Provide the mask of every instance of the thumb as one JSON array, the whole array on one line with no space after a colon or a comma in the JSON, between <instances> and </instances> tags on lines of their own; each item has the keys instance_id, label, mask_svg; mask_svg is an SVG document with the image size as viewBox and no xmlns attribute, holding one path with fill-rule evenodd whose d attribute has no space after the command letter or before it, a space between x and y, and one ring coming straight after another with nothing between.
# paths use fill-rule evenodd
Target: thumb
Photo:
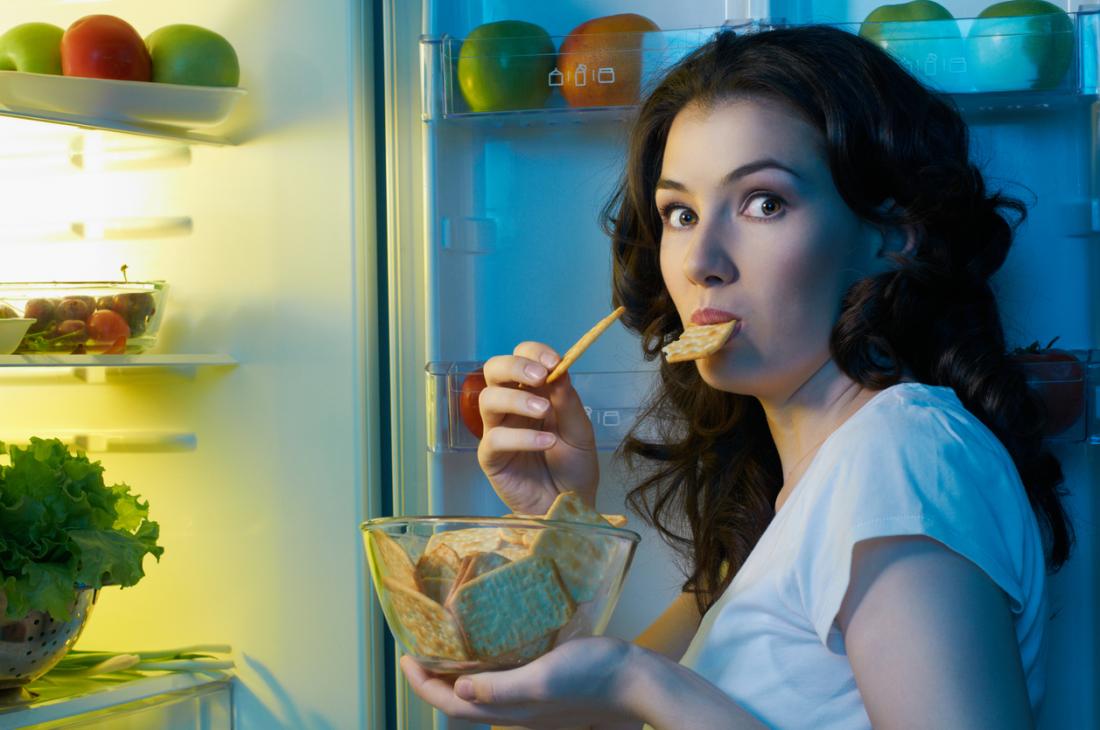
<instances>
[{"instance_id":1,"label":"thumb","mask_svg":"<svg viewBox=\"0 0 1100 730\"><path fill-rule=\"evenodd\" d=\"M515 680L515 670L471 675L461 677L454 683L454 691L456 696L463 700L477 704L503 704L532 699L522 691L520 686Z\"/></svg>"},{"instance_id":2,"label":"thumb","mask_svg":"<svg viewBox=\"0 0 1100 730\"><path fill-rule=\"evenodd\" d=\"M557 430L562 439L568 443L580 448L591 449L595 447L594 433L591 420L577 392L573 386L569 374L565 373L553 383L548 386L547 396L553 406L552 411L556 420Z\"/></svg>"}]
</instances>

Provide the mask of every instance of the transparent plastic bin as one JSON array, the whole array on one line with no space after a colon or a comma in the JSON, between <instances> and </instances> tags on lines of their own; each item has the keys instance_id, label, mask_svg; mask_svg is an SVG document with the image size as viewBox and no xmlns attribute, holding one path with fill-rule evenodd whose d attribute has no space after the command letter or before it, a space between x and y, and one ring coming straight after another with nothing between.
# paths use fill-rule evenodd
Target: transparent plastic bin
<instances>
[{"instance_id":1,"label":"transparent plastic bin","mask_svg":"<svg viewBox=\"0 0 1100 730\"><path fill-rule=\"evenodd\" d=\"M655 382L656 371L584 372L570 370L569 375L583 402L593 425L598 450L615 450L631 429ZM426 366L428 397L429 449L434 452L463 451L477 450L479 440L467 425L462 416L462 385L470 375L482 367L483 362L465 361L461 362L431 362ZM469 420L476 411L476 396L470 393L467 397L466 413Z\"/></svg>"},{"instance_id":2,"label":"transparent plastic bin","mask_svg":"<svg viewBox=\"0 0 1100 730\"><path fill-rule=\"evenodd\" d=\"M141 282L32 282L0 283L0 317L35 319L15 350L15 354L66 353L86 353L137 354L153 348L164 312L167 284L163 281ZM127 333L123 345L118 342L120 333Z\"/></svg>"},{"instance_id":3,"label":"transparent plastic bin","mask_svg":"<svg viewBox=\"0 0 1100 730\"><path fill-rule=\"evenodd\" d=\"M1075 359L1032 361L1022 362L1029 386L1038 392L1047 408L1048 420L1045 439L1052 442L1077 442L1085 440L1090 432L1095 432L1095 428L1089 428L1090 420L1095 418L1095 396L1089 392L1098 386L1096 366L1100 363L1089 363L1092 353L1086 350L1066 350ZM1090 371L1093 377L1090 383Z\"/></svg>"},{"instance_id":4,"label":"transparent plastic bin","mask_svg":"<svg viewBox=\"0 0 1100 730\"><path fill-rule=\"evenodd\" d=\"M170 728L174 730L232 730L232 702L231 681L222 680L189 688L158 694L122 704L35 725L40 730L70 730L83 729L108 730L134 730L140 728Z\"/></svg>"},{"instance_id":5,"label":"transparent plastic bin","mask_svg":"<svg viewBox=\"0 0 1100 730\"><path fill-rule=\"evenodd\" d=\"M791 26L775 20L754 20L720 27L667 30L639 33L610 33L596 68L581 67L575 60L544 52L521 54L513 46L486 65L481 78L465 73L466 91L457 72L464 39L447 35L422 38L425 119L475 120L485 118L529 124L533 117L571 117L577 120L622 119L666 71L718 31L729 28L739 33L751 33ZM937 92L955 94L1001 94L1011 92L1040 92L1056 95L1096 94L1097 84L1097 39L1100 34L1099 10L1090 8L1081 12L1000 18L963 17L945 20L827 23L848 32L865 35L892 54L912 74ZM479 111L469 104L470 84L494 85L492 69L511 64L530 69L525 85L544 86L548 93L534 96L517 91L511 105L506 91L497 92L493 109ZM582 84L588 88L622 86L613 105L570 106L561 89ZM553 37L554 48L560 48L564 37Z\"/></svg>"}]
</instances>

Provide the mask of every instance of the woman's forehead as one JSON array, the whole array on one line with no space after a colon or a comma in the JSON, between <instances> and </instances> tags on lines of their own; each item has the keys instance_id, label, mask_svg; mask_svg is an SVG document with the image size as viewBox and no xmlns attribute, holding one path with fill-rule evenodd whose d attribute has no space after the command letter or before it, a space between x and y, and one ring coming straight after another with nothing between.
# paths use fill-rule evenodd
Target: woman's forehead
<instances>
[{"instance_id":1,"label":"woman's forehead","mask_svg":"<svg viewBox=\"0 0 1100 730\"><path fill-rule=\"evenodd\" d=\"M662 177L674 177L682 167L682 174L727 168L731 170L759 159L772 159L780 162L808 180L827 168L822 134L800 114L781 101L756 97L740 97L711 104L691 103L675 117L666 142L662 170Z\"/></svg>"}]
</instances>

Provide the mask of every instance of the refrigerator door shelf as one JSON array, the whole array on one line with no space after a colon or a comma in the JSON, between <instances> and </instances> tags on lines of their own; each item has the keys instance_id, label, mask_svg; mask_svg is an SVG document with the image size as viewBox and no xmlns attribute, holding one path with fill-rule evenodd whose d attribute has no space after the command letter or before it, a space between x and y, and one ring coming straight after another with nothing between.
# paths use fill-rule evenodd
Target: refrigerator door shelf
<instances>
[{"instance_id":1,"label":"refrigerator door shelf","mask_svg":"<svg viewBox=\"0 0 1100 730\"><path fill-rule=\"evenodd\" d=\"M1089 443L1100 445L1100 350L1092 350L1090 359L1087 365L1087 390L1086 405L1087 439Z\"/></svg>"},{"instance_id":2,"label":"refrigerator door shelf","mask_svg":"<svg viewBox=\"0 0 1100 730\"><path fill-rule=\"evenodd\" d=\"M1047 442L1080 442L1091 437L1088 430L1090 414L1095 412L1095 403L1089 392L1100 386L1094 379L1100 372L1090 360L1096 358L1096 353L1085 350L1057 351L1058 355L1033 355L1021 362L1028 384L1037 391L1045 404L1048 411Z\"/></svg>"},{"instance_id":3,"label":"refrigerator door shelf","mask_svg":"<svg viewBox=\"0 0 1100 730\"><path fill-rule=\"evenodd\" d=\"M425 97L424 118L494 126L562 125L619 121L631 118L638 99L669 69L723 27L615 34L616 48L584 53L584 57L543 59L544 54L490 56L476 71L467 65L460 80L459 61L464 40L448 36L421 39ZM848 32L866 35L893 55L909 72L936 91L954 96L965 109L1006 111L1065 106L1097 93L1097 48L1100 35L1100 12L1089 11L1056 15L869 23L852 22L827 24ZM618 87L615 98L634 100L628 104L609 106L569 106L563 88ZM518 62L531 69L528 79L500 79L501 69ZM782 22L754 21L739 27L738 32L756 32L787 26ZM472 107L467 89L481 86L495 89L489 109L482 95ZM549 88L544 103L530 103L529 85L544 85ZM593 94L588 99L599 100L608 96ZM564 38L553 38L556 48ZM625 43L623 36L637 36Z\"/></svg>"},{"instance_id":4,"label":"refrigerator door shelf","mask_svg":"<svg viewBox=\"0 0 1100 730\"><path fill-rule=\"evenodd\" d=\"M644 407L656 375L655 371L595 372L576 372L571 370L569 374L592 423L598 450L615 450L630 431L639 413ZM482 362L469 361L465 362L433 362L426 365L429 439L428 448L433 452L472 451L477 449L479 441L466 423L478 421L476 396L482 386L467 387L467 393L463 394L463 384L470 375L482 367Z\"/></svg>"}]
</instances>

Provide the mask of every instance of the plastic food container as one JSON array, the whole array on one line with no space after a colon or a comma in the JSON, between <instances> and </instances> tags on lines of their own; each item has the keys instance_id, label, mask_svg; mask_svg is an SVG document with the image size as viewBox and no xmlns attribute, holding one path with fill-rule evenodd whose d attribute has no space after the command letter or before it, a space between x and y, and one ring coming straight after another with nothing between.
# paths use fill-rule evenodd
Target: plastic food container
<instances>
[{"instance_id":1,"label":"plastic food container","mask_svg":"<svg viewBox=\"0 0 1100 730\"><path fill-rule=\"evenodd\" d=\"M18 354L53 353L82 353L137 354L149 349L155 344L157 332L164 313L164 302L167 286L163 281L148 282L42 282L0 283L0 316L17 317L33 320L14 351Z\"/></svg>"},{"instance_id":2,"label":"plastic food container","mask_svg":"<svg viewBox=\"0 0 1100 730\"><path fill-rule=\"evenodd\" d=\"M572 638L601 634L607 625L622 588L639 536L629 530L609 526L540 519L453 517L404 517L369 520L362 527L373 582L389 627L405 652L434 673L450 674L508 668L525 664Z\"/></svg>"}]
</instances>

